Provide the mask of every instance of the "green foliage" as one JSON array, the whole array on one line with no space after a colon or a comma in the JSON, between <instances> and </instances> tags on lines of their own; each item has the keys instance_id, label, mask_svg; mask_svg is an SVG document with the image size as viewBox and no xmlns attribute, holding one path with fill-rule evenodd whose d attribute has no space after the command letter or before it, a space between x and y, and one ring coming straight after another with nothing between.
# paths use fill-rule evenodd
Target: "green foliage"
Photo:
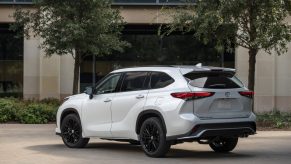
<instances>
[{"instance_id":1,"label":"green foliage","mask_svg":"<svg viewBox=\"0 0 291 164\"><path fill-rule=\"evenodd\" d=\"M54 106L60 106L61 105L61 101L59 99L53 98L47 98L40 100L40 103L42 103Z\"/></svg>"},{"instance_id":2,"label":"green foliage","mask_svg":"<svg viewBox=\"0 0 291 164\"><path fill-rule=\"evenodd\" d=\"M168 35L176 30L187 32L193 31L195 32L194 36L206 44L210 42L216 43L215 47L219 52L223 53L226 51L232 52L234 47L240 46L249 50L249 66L248 87L250 90L254 90L255 82L255 72L256 56L259 50L263 50L271 55L271 51L275 51L279 55L287 52L288 48L287 45L291 39L291 27L285 19L291 12L291 0L198 0L194 6L193 3L177 8L175 13L171 8L168 13L172 16L173 22L165 27L166 32L163 35Z\"/></svg>"},{"instance_id":3,"label":"green foliage","mask_svg":"<svg viewBox=\"0 0 291 164\"><path fill-rule=\"evenodd\" d=\"M200 0L194 5L187 5L184 7L179 7L176 12L172 12L173 23L167 26L167 34L168 34L175 30L179 30L187 32L190 31L195 31L195 37L206 43L216 40L217 42L216 48L223 53L225 44L229 50L231 50L232 45L246 47L244 48L257 50L262 49L269 53L274 49L279 54L287 51L287 45L291 38L291 27L288 23L284 21L288 14L291 13L291 4L290 0L242 0Z\"/></svg>"},{"instance_id":4,"label":"green foliage","mask_svg":"<svg viewBox=\"0 0 291 164\"><path fill-rule=\"evenodd\" d=\"M0 123L4 123L10 121L23 123L30 124L42 124L52 122L54 122L56 117L57 110L60 103L58 100L54 99L46 99L39 101L34 101L32 100L26 101L10 98L3 98L1 99L0 100Z\"/></svg>"},{"instance_id":5,"label":"green foliage","mask_svg":"<svg viewBox=\"0 0 291 164\"><path fill-rule=\"evenodd\" d=\"M43 40L41 46L49 57L55 53L61 55L71 53L69 54L74 54L74 50L81 53L83 57L87 55L102 55L111 53L113 50L122 51L122 48L127 45L127 42L120 40L121 31L124 23L120 15L118 10L112 9L110 0L81 0L77 1L67 0L44 0L40 1L35 1L35 10L17 8L17 9L13 16L17 22L10 28L17 30L20 27L24 27L24 33L27 38L29 38L32 30L35 36L40 36Z\"/></svg>"},{"instance_id":6,"label":"green foliage","mask_svg":"<svg viewBox=\"0 0 291 164\"><path fill-rule=\"evenodd\" d=\"M56 109L54 106L52 106L45 104L34 104L34 103L27 106L22 110L19 111L16 115L17 119L22 123L31 124L42 124L47 123L50 121L55 121Z\"/></svg>"},{"instance_id":7,"label":"green foliage","mask_svg":"<svg viewBox=\"0 0 291 164\"><path fill-rule=\"evenodd\" d=\"M19 107L20 106L16 103L15 99L9 99L9 100L1 98L0 101L0 123L2 123L16 119L15 118L15 114Z\"/></svg>"},{"instance_id":8,"label":"green foliage","mask_svg":"<svg viewBox=\"0 0 291 164\"><path fill-rule=\"evenodd\" d=\"M80 0L76 1L68 0L36 0L33 9L25 9L17 8L13 15L16 22L11 27L12 30L16 30L23 27L23 33L19 34L28 38L32 35L42 38L41 41L40 46L48 57L54 54L62 55L66 54L70 54L75 58L73 85L73 94L78 94L79 70L80 66L83 60L86 56L98 55L100 56L107 55L114 51L123 51L123 48L130 45L126 41L122 41L120 38L124 22L117 9L111 9L111 0Z\"/></svg>"},{"instance_id":9,"label":"green foliage","mask_svg":"<svg viewBox=\"0 0 291 164\"><path fill-rule=\"evenodd\" d=\"M287 113L276 111L272 111L272 112L260 114L257 114L257 123L262 127L280 128L278 129L286 128L291 128L291 113Z\"/></svg>"}]
</instances>

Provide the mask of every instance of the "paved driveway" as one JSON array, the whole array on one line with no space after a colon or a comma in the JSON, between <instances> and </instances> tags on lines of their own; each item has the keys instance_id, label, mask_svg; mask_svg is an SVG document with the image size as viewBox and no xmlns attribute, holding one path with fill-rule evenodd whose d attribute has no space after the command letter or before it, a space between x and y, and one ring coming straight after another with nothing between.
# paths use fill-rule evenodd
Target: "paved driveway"
<instances>
[{"instance_id":1,"label":"paved driveway","mask_svg":"<svg viewBox=\"0 0 291 164\"><path fill-rule=\"evenodd\" d=\"M7 124L0 124L0 164L11 163L25 163L30 164L34 163L39 164L51 164L60 163L65 164L84 163L109 163L124 164L161 163L173 164L184 163L197 163L234 164L244 163L248 164L257 163L262 163L266 164L277 163L291 164L291 131L276 131L260 132L256 135L246 139L240 139L239 144L233 152L228 154L220 154L212 152L208 145L200 145L196 143L186 143L174 146L166 158L158 159L150 158L145 156L140 147L130 145L126 143L113 142L96 139L92 139L87 148L83 149L70 149L64 146L60 137L54 135L54 131L55 125L29 125Z\"/></svg>"}]
</instances>

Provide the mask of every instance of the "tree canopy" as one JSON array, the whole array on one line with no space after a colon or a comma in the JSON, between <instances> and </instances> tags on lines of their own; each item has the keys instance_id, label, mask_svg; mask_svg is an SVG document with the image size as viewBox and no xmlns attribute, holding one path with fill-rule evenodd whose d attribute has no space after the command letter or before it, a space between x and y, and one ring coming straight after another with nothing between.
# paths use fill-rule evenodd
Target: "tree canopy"
<instances>
[{"instance_id":1,"label":"tree canopy","mask_svg":"<svg viewBox=\"0 0 291 164\"><path fill-rule=\"evenodd\" d=\"M202 41L206 44L214 40L216 44L215 48L221 52L230 51L235 47L240 46L249 50L250 63L249 64L249 88L253 90L254 88L254 74L255 70L256 56L259 50L263 50L270 54L273 50L279 55L287 51L287 45L291 39L291 27L286 20L287 16L291 13L291 0L199 0L194 4L190 4L177 8L176 12L171 13L171 15L173 22L166 27L166 35L176 30L184 31L185 32L194 31L194 36Z\"/></svg>"},{"instance_id":2,"label":"tree canopy","mask_svg":"<svg viewBox=\"0 0 291 164\"><path fill-rule=\"evenodd\" d=\"M119 13L119 11L111 8L111 0L80 0L76 1L68 0L41 0L36 1L32 9L27 9L17 8L13 16L16 22L11 28L16 30L20 27L24 27L24 34L28 39L33 34L41 38L40 46L48 57L54 54L61 55L68 54L72 54L75 59L74 88L72 93L77 93L79 74L79 68L83 58L89 55L104 55L109 54L113 51L122 51L124 46L129 46L127 42L120 39L122 27L124 23L122 18Z\"/></svg>"}]
</instances>

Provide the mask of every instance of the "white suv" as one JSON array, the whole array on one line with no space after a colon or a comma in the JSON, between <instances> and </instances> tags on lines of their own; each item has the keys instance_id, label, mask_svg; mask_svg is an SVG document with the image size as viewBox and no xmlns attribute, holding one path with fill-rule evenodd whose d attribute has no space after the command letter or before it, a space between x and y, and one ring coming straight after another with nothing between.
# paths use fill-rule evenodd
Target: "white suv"
<instances>
[{"instance_id":1,"label":"white suv","mask_svg":"<svg viewBox=\"0 0 291 164\"><path fill-rule=\"evenodd\" d=\"M110 73L94 87L90 87L86 89L86 93L67 97L64 102L59 108L57 114L57 124L56 133L60 135L67 146L73 148L80 148L86 146L90 137L96 137L109 140L124 141L134 144L140 144L147 156L154 157L160 157L165 155L168 151L171 145L180 143L197 141L202 144L209 144L212 149L217 152L228 152L234 149L237 143L239 137L245 137L256 133L255 115L252 111L252 104L253 92L248 90L234 75L236 70L232 69L213 67L191 66L153 66L149 67L142 67L128 68L116 70Z\"/></svg>"}]
</instances>

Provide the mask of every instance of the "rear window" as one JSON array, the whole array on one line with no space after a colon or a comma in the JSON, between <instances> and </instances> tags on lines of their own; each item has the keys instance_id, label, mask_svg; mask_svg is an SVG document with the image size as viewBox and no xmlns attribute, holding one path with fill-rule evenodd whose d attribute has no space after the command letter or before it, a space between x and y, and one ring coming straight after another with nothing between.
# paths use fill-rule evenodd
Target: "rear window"
<instances>
[{"instance_id":1,"label":"rear window","mask_svg":"<svg viewBox=\"0 0 291 164\"><path fill-rule=\"evenodd\" d=\"M241 88L244 86L240 80L232 74L230 73L216 73L211 72L207 73L198 73L190 72L192 73L185 74L184 77L188 80L190 85L194 87L204 88L215 89L224 89L237 88Z\"/></svg>"}]
</instances>

